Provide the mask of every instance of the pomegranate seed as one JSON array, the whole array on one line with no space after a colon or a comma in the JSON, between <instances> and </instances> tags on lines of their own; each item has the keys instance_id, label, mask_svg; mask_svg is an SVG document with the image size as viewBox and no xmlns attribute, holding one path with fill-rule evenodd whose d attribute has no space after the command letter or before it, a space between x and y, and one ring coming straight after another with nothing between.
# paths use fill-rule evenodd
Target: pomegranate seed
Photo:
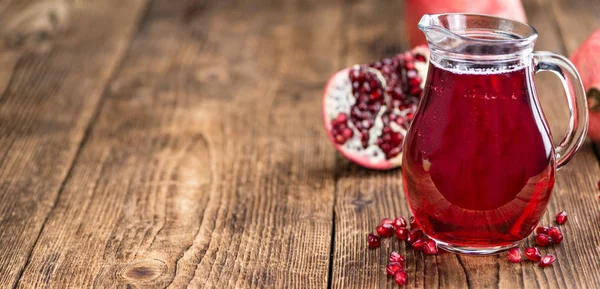
<instances>
[{"instance_id":1,"label":"pomegranate seed","mask_svg":"<svg viewBox=\"0 0 600 289\"><path fill-rule=\"evenodd\" d=\"M378 236L374 234L369 234L368 237L368 246L371 248L376 248L380 246L381 242L381 238Z\"/></svg>"},{"instance_id":2,"label":"pomegranate seed","mask_svg":"<svg viewBox=\"0 0 600 289\"><path fill-rule=\"evenodd\" d=\"M416 95L420 94L421 90L420 87L416 86L418 87L414 87L410 89L409 93L412 95Z\"/></svg>"},{"instance_id":3,"label":"pomegranate seed","mask_svg":"<svg viewBox=\"0 0 600 289\"><path fill-rule=\"evenodd\" d=\"M403 256L399 253L395 251L392 251L390 254L389 260L388 260L390 263L395 262L399 263L403 263L405 260L404 256Z\"/></svg>"},{"instance_id":4,"label":"pomegranate seed","mask_svg":"<svg viewBox=\"0 0 600 289\"><path fill-rule=\"evenodd\" d=\"M414 251L423 251L424 249L425 244L425 240L421 238L420 238L411 244L411 246Z\"/></svg>"},{"instance_id":5,"label":"pomegranate seed","mask_svg":"<svg viewBox=\"0 0 600 289\"><path fill-rule=\"evenodd\" d=\"M408 237L409 233L409 229L405 228L399 228L397 229L396 230L396 235L399 240L406 240Z\"/></svg>"},{"instance_id":6,"label":"pomegranate seed","mask_svg":"<svg viewBox=\"0 0 600 289\"><path fill-rule=\"evenodd\" d=\"M407 281L407 277L406 272L402 271L398 271L394 276L395 283L401 286L406 285Z\"/></svg>"},{"instance_id":7,"label":"pomegranate seed","mask_svg":"<svg viewBox=\"0 0 600 289\"><path fill-rule=\"evenodd\" d=\"M551 237L545 234L540 234L536 236L535 240L537 245L544 247L549 245L552 244L552 240Z\"/></svg>"},{"instance_id":8,"label":"pomegranate seed","mask_svg":"<svg viewBox=\"0 0 600 289\"><path fill-rule=\"evenodd\" d=\"M353 135L353 131L349 128L345 128L342 132L343 137L347 140L348 139L352 137Z\"/></svg>"},{"instance_id":9,"label":"pomegranate seed","mask_svg":"<svg viewBox=\"0 0 600 289\"><path fill-rule=\"evenodd\" d=\"M537 227L535 231L537 235L542 234L548 234L549 227L545 226L541 226Z\"/></svg>"},{"instance_id":10,"label":"pomegranate seed","mask_svg":"<svg viewBox=\"0 0 600 289\"><path fill-rule=\"evenodd\" d=\"M412 216L409 218L410 228L413 229L420 228L415 219L414 216Z\"/></svg>"},{"instance_id":11,"label":"pomegranate seed","mask_svg":"<svg viewBox=\"0 0 600 289\"><path fill-rule=\"evenodd\" d=\"M394 234L394 230L393 226L388 224L384 224L376 227L376 231L378 235L385 238L385 237L389 237L393 235Z\"/></svg>"},{"instance_id":12,"label":"pomegranate seed","mask_svg":"<svg viewBox=\"0 0 600 289\"><path fill-rule=\"evenodd\" d=\"M394 220L390 218L384 218L383 220L382 218L380 225L392 225L394 224Z\"/></svg>"},{"instance_id":13,"label":"pomegranate seed","mask_svg":"<svg viewBox=\"0 0 600 289\"><path fill-rule=\"evenodd\" d=\"M408 243L412 245L415 241L422 238L423 237L423 233L421 230L417 229L414 229L410 231L406 240Z\"/></svg>"},{"instance_id":14,"label":"pomegranate seed","mask_svg":"<svg viewBox=\"0 0 600 289\"><path fill-rule=\"evenodd\" d=\"M555 227L551 227L548 231L548 235L551 239L554 245L555 244L559 244L561 243L563 239L563 235L559 228Z\"/></svg>"},{"instance_id":15,"label":"pomegranate seed","mask_svg":"<svg viewBox=\"0 0 600 289\"><path fill-rule=\"evenodd\" d=\"M554 255L550 254L546 254L540 261L538 265L541 267L547 267L551 265L556 259L556 257Z\"/></svg>"},{"instance_id":16,"label":"pomegranate seed","mask_svg":"<svg viewBox=\"0 0 600 289\"><path fill-rule=\"evenodd\" d=\"M396 229L401 228L403 228L407 227L407 223L405 219L401 217L397 217L393 222L393 224Z\"/></svg>"},{"instance_id":17,"label":"pomegranate seed","mask_svg":"<svg viewBox=\"0 0 600 289\"><path fill-rule=\"evenodd\" d=\"M389 263L386 267L386 271L388 275L393 276L399 271L401 270L404 271L403 266L403 265L397 262L391 262L393 263Z\"/></svg>"},{"instance_id":18,"label":"pomegranate seed","mask_svg":"<svg viewBox=\"0 0 600 289\"><path fill-rule=\"evenodd\" d=\"M542 258L539 249L535 247L529 247L524 250L524 255L525 253L526 258L532 261L537 262Z\"/></svg>"},{"instance_id":19,"label":"pomegranate seed","mask_svg":"<svg viewBox=\"0 0 600 289\"><path fill-rule=\"evenodd\" d=\"M514 263L518 263L522 261L522 257L520 249L517 247L513 248L511 248L508 252L508 259L509 261Z\"/></svg>"},{"instance_id":20,"label":"pomegranate seed","mask_svg":"<svg viewBox=\"0 0 600 289\"><path fill-rule=\"evenodd\" d=\"M564 211L562 211L556 215L556 222L561 225L566 223L567 221L567 213Z\"/></svg>"},{"instance_id":21,"label":"pomegranate seed","mask_svg":"<svg viewBox=\"0 0 600 289\"><path fill-rule=\"evenodd\" d=\"M434 255L438 253L438 250L437 245L435 241L431 239L427 239L423 248L424 252L429 255Z\"/></svg>"}]
</instances>

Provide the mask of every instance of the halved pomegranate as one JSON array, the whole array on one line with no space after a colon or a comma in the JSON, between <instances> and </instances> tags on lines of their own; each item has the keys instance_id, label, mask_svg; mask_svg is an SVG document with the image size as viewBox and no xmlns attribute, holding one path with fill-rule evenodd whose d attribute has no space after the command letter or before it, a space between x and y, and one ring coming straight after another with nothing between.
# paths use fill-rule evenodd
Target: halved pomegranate
<instances>
[{"instance_id":1,"label":"halved pomegranate","mask_svg":"<svg viewBox=\"0 0 600 289\"><path fill-rule=\"evenodd\" d=\"M410 51L366 65L357 65L342 70L333 75L326 86L323 98L323 117L328 136L338 151L351 161L368 168L385 170L400 166L402 157L402 145L406 131L414 115L418 103L422 94L428 64L429 52L427 46L419 46Z\"/></svg>"}]
</instances>

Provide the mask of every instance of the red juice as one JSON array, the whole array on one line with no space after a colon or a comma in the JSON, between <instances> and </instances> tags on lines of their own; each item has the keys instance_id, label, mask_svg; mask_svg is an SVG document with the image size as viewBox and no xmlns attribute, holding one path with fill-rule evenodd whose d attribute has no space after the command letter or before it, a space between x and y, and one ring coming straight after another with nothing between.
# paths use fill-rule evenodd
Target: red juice
<instances>
[{"instance_id":1,"label":"red juice","mask_svg":"<svg viewBox=\"0 0 600 289\"><path fill-rule=\"evenodd\" d=\"M407 135L402 169L405 191L412 211L426 234L432 238L459 247L481 247L508 246L527 237L536 226L544 212L554 183L555 162L553 144L533 87L527 85L533 74L527 67L501 72L454 72L430 64L425 92L417 113Z\"/></svg>"}]
</instances>

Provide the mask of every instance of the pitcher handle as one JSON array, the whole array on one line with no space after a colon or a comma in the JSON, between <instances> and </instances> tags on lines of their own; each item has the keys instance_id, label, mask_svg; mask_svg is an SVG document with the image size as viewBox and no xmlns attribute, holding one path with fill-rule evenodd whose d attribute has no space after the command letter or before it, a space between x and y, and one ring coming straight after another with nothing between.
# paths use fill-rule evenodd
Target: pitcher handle
<instances>
[{"instance_id":1,"label":"pitcher handle","mask_svg":"<svg viewBox=\"0 0 600 289\"><path fill-rule=\"evenodd\" d=\"M586 136L588 124L588 115L586 95L579 75L575 67L566 57L553 53L545 51L537 51L533 53L535 72L547 71L552 72L558 76L564 88L567 98L570 115L569 126L565 136L555 148L557 160L557 169L561 168L569 162L581 146Z\"/></svg>"}]
</instances>

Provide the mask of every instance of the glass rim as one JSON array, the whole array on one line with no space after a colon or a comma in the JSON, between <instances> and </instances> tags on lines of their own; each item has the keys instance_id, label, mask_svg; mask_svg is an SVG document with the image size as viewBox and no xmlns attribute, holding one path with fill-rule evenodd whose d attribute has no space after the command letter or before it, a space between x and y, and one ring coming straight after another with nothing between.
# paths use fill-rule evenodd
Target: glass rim
<instances>
[{"instance_id":1,"label":"glass rim","mask_svg":"<svg viewBox=\"0 0 600 289\"><path fill-rule=\"evenodd\" d=\"M537 30L532 26L526 23L493 15L473 13L440 13L438 14L424 14L418 24L418 28L427 35L427 32L434 31L445 34L447 36L464 41L486 44L516 44L520 46L526 46L534 42L538 36ZM458 23L456 17L465 18L477 17L494 21L508 28L516 28L524 33L518 33L512 29L511 32L513 32L512 36L519 36L516 38L492 39L478 38L472 37L458 33L449 27L445 27L441 22L442 19L446 19L446 22L454 24ZM501 32L504 30L498 29L488 29L487 30ZM481 30L486 30L482 25ZM434 23L434 19L437 21Z\"/></svg>"}]
</instances>

